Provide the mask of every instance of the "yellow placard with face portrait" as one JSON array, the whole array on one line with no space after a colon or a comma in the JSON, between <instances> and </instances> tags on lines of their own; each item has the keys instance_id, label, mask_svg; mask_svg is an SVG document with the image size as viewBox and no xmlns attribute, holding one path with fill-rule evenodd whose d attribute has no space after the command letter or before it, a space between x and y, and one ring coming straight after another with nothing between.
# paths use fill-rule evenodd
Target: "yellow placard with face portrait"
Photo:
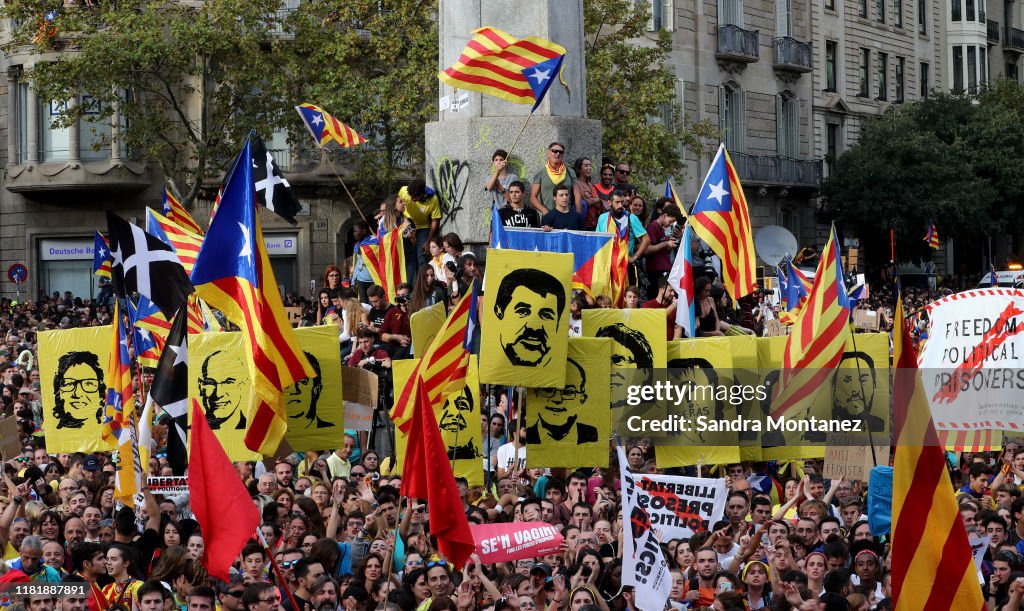
<instances>
[{"instance_id":1,"label":"yellow placard with face portrait","mask_svg":"<svg viewBox=\"0 0 1024 611\"><path fill-rule=\"evenodd\" d=\"M569 308L574 262L572 254L493 249L488 251L484 302L481 317L480 382L487 384L510 385L530 387L564 387L568 338Z\"/></svg>"},{"instance_id":2,"label":"yellow placard with face portrait","mask_svg":"<svg viewBox=\"0 0 1024 611\"><path fill-rule=\"evenodd\" d=\"M189 396L198 398L212 430L222 445L229 459L233 461L252 461L261 459L261 455L250 450L245 446L244 439L248 422L247 414L252 386L244 350L244 342L240 332L222 332L193 335L189 337Z\"/></svg>"},{"instance_id":3,"label":"yellow placard with face portrait","mask_svg":"<svg viewBox=\"0 0 1024 611\"><path fill-rule=\"evenodd\" d=\"M106 393L105 372L108 361L112 330L110 326L40 332L38 338L38 349L44 432L48 451L58 453L109 451L111 447L101 439L101 426Z\"/></svg>"},{"instance_id":4,"label":"yellow placard with face portrait","mask_svg":"<svg viewBox=\"0 0 1024 611\"><path fill-rule=\"evenodd\" d=\"M627 381L617 369L642 369L665 368L667 359L666 327L667 319L665 309L585 309L582 314L582 337L606 337L612 339L611 372L611 397L625 397L625 392L615 392ZM618 408L625 405L624 400L612 399L612 408ZM649 383L653 378L649 375L645 379Z\"/></svg>"},{"instance_id":5,"label":"yellow placard with face portrait","mask_svg":"<svg viewBox=\"0 0 1024 611\"><path fill-rule=\"evenodd\" d=\"M610 371L612 340L608 338L574 338L569 338L565 386L561 388L529 389L526 394L527 446L527 467L607 467L609 458L610 420Z\"/></svg>"},{"instance_id":6,"label":"yellow placard with face portrait","mask_svg":"<svg viewBox=\"0 0 1024 611\"><path fill-rule=\"evenodd\" d=\"M448 452L449 460L453 461L453 472L456 477L464 477L470 486L484 485L481 427L481 400L478 364L476 356L471 356L468 368L465 387L459 391L448 394L443 404L434 407L435 416ZM392 361L392 372L396 388L402 388L412 374L419 359L406 359ZM397 427L395 431L396 449L395 469L391 473L400 475L404 464L407 441L406 436Z\"/></svg>"},{"instance_id":7,"label":"yellow placard with face portrait","mask_svg":"<svg viewBox=\"0 0 1024 611\"><path fill-rule=\"evenodd\" d=\"M706 337L668 342L668 368L673 384L680 385L690 383L698 387L711 387L726 390L735 383L733 370L734 362L727 337ZM703 466L738 462L740 458L738 433L709 434L695 428L693 431L679 432L674 442L657 444L656 457L659 468L699 465ZM677 405L668 406L669 413L685 415L692 423L701 417L716 421L736 419L740 406L721 395L713 397L711 393L692 393ZM729 444L722 444L722 436L733 441ZM716 445L710 445L713 438Z\"/></svg>"},{"instance_id":8,"label":"yellow placard with face portrait","mask_svg":"<svg viewBox=\"0 0 1024 611\"><path fill-rule=\"evenodd\" d=\"M802 414L791 415L791 418L810 418L847 420L863 418L865 435L870 427L873 443L877 446L888 446L890 433L889 420L889 341L887 333L856 333L856 341L848 340L840 363L830 382L819 391L810 407ZM823 458L828 433L814 431L775 433L772 439L764 438L765 445L777 446L763 449L762 456L767 460L788 460L798 458ZM761 369L776 381L781 364L786 338L761 338L758 342L767 342L759 347L759 354L762 359ZM864 404L870 404L870 411L865 413Z\"/></svg>"},{"instance_id":9,"label":"yellow placard with face portrait","mask_svg":"<svg viewBox=\"0 0 1024 611\"><path fill-rule=\"evenodd\" d=\"M288 417L287 441L295 451L323 450L335 447L343 436L344 426L344 412L340 355L337 329L331 326L295 328L298 341L317 374L314 378L303 380L284 390L284 399Z\"/></svg>"}]
</instances>

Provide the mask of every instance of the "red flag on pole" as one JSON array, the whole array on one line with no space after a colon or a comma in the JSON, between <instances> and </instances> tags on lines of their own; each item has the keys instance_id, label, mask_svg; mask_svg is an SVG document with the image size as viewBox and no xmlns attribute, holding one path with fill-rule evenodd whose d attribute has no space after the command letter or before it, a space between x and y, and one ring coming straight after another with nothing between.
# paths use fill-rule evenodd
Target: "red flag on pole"
<instances>
[{"instance_id":1,"label":"red flag on pole","mask_svg":"<svg viewBox=\"0 0 1024 611\"><path fill-rule=\"evenodd\" d=\"M403 471L402 494L412 498L427 499L430 518L430 532L436 537L439 550L456 568L460 568L475 550L475 545L462 504L444 442L441 437L437 422L426 391L420 381L417 406L411 418Z\"/></svg>"},{"instance_id":2,"label":"red flag on pole","mask_svg":"<svg viewBox=\"0 0 1024 611\"><path fill-rule=\"evenodd\" d=\"M253 536L260 523L261 516L239 476L220 443L215 437L197 400L193 398L188 485L192 510L203 534L206 543L202 561L210 575L229 582L229 569L243 547Z\"/></svg>"}]
</instances>

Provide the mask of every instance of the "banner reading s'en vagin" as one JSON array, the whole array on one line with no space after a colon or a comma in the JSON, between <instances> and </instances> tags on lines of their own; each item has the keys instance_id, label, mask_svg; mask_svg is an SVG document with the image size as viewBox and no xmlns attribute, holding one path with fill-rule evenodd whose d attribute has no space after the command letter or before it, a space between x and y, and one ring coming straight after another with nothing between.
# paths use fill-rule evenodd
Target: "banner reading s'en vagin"
<instances>
[{"instance_id":1,"label":"banner reading s'en vagin","mask_svg":"<svg viewBox=\"0 0 1024 611\"><path fill-rule=\"evenodd\" d=\"M679 476L667 476L634 474L636 504L649 514L651 526L660 531L664 541L676 538L688 539L695 533L710 529L724 514L728 492L725 478L698 478Z\"/></svg>"},{"instance_id":2,"label":"banner reading s'en vagin","mask_svg":"<svg viewBox=\"0 0 1024 611\"><path fill-rule=\"evenodd\" d=\"M491 249L488 253L485 293L481 317L480 382L487 384L510 385L540 388L560 388L564 386L568 335L569 309L573 271L573 255L500 249Z\"/></svg>"},{"instance_id":3,"label":"banner reading s'en vagin","mask_svg":"<svg viewBox=\"0 0 1024 611\"><path fill-rule=\"evenodd\" d=\"M48 452L59 453L108 451L112 448L101 439L101 428L106 391L105 376L110 346L111 326L40 332L38 344L41 395L43 410L43 424Z\"/></svg>"},{"instance_id":4,"label":"banner reading s'en vagin","mask_svg":"<svg viewBox=\"0 0 1024 611\"><path fill-rule=\"evenodd\" d=\"M516 560L536 558L549 554L557 553L564 541L564 536L550 524L542 522L518 522L514 523L480 524L469 524L481 563L511 562Z\"/></svg>"},{"instance_id":5,"label":"banner reading s'en vagin","mask_svg":"<svg viewBox=\"0 0 1024 611\"><path fill-rule=\"evenodd\" d=\"M1024 291L998 288L967 291L951 295L926 306L930 318L928 339L919 358L922 378L936 428L942 430L1015 429L1024 428Z\"/></svg>"}]
</instances>

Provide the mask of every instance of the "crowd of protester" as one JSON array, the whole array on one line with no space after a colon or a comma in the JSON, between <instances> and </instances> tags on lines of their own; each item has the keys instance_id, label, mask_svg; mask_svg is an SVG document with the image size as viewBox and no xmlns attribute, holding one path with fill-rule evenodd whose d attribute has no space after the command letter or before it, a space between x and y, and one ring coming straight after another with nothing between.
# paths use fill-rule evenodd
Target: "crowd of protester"
<instances>
[{"instance_id":1,"label":"crowd of protester","mask_svg":"<svg viewBox=\"0 0 1024 611\"><path fill-rule=\"evenodd\" d=\"M484 564L475 556L459 571L440 555L430 534L428 509L421 501L400 496L401 478L390 471L395 461L361 435L346 433L337 447L235 466L262 514L263 543L255 539L242 550L227 582L210 577L201 562L205 540L190 512L188 495L159 496L146 489L139 507L117 506L113 499L113 465L109 454L48 454L36 349L39 330L110 324L111 306L56 293L37 302L0 301L0 361L3 415L17 417L23 452L4 463L5 494L0 497L0 582L86 583L85 595L6 597L10 609L88 611L214 611L413 611L602 611L635 609L633 588L621 584L623 527L618 467L610 444L610 469L526 469L516 459L524 431L508 426L518 416L514 394L486 387L484 487L457 480L464 510L472 524L545 521L562 532L566 543L557 553L515 562ZM724 514L688 539L661 540L672 574L671 609L891 610L890 543L870 532L866 482L823 479L820 459L787 463L753 462L715 467L730 489ZM451 308L483 274L483 264L455 233L440 233L438 198L420 180L384 200L375 221L404 235L409 282L398 286L391 300L374 284L358 246L343 264L328 266L312 302L289 294L285 305L304 307L303 325L337 325L344 364L386 373L394 360L412 357L410 314L442 302ZM527 183L507 170L505 151L494 152L494 172L484 186L484 197L499 207L506 226L604 231L612 221L630 227L629 278L625 306L666 309L666 337L682 337L675 321L676 294L665 280L678 247L683 215L670 198L647 202L629 182L630 165L579 159L571 169L564 164L565 147L557 142L548 146L548 165ZM1024 454L1009 442L1004 454L966 454L949 466L969 531L992 537L980 571L991 609L1017 610L1024 595ZM695 244L697 336L762 332L779 308L765 289L734 303L716 281L713 263ZM630 469L642 473L690 474L690 469L657 470L654 446L641 439L625 450ZM167 419L155 422L149 476L171 474L166 453ZM570 335L579 335L582 310L614 307L608 298L577 293L572 297ZM879 312L884 330L891 329L891 292L879 287L857 306ZM906 290L907 311L917 311L937 294L928 290ZM377 230L361 220L353 229L357 244Z\"/></svg>"}]
</instances>

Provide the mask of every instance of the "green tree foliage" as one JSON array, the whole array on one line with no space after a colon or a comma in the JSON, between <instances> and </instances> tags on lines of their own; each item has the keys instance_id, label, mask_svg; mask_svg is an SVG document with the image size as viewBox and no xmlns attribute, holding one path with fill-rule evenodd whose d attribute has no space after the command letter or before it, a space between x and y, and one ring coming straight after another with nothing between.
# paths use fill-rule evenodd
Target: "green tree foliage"
<instances>
[{"instance_id":1,"label":"green tree foliage","mask_svg":"<svg viewBox=\"0 0 1024 611\"><path fill-rule=\"evenodd\" d=\"M665 65L672 44L669 32L647 33L646 27L650 14L648 4L629 0L586 0L584 7L586 46L587 111L590 118L604 122L603 152L609 158L630 162L635 182L657 184L672 176L683 177L683 149L699 156L707 153L702 143L716 138L716 130L707 122L691 123L675 100L675 77Z\"/></svg>"},{"instance_id":2,"label":"green tree foliage","mask_svg":"<svg viewBox=\"0 0 1024 611\"><path fill-rule=\"evenodd\" d=\"M110 116L115 104L121 109L124 143L133 156L150 163L178 184L187 203L196 198L202 185L225 170L251 128L267 138L277 129L288 129L292 143L304 149L315 146L292 107L308 100L321 106L368 138L368 144L345 154L345 164L373 187L387 187L401 171L423 161L422 127L435 100L437 37L433 14L435 2L404 2L400 0L310 0L286 10L281 0L241 0L98 2L97 6L62 8L54 25L58 35L34 43L40 16L53 7L49 0L9 0L3 12L25 24L16 34L15 45L36 44L56 51L53 62L39 64L28 72L41 99L64 100L87 93L101 103L102 113ZM74 106L56 121L64 126L73 122L87 109Z\"/></svg>"},{"instance_id":3,"label":"green tree foliage","mask_svg":"<svg viewBox=\"0 0 1024 611\"><path fill-rule=\"evenodd\" d=\"M824 215L840 223L847 235L860 236L868 253L889 253L888 238L890 226L895 229L900 259L917 259L928 251L923 239L929 218L934 220L943 238L952 237L964 243L986 236L1013 231L1021 226L1017 204L1024 193L1024 90L1019 84L1002 81L976 99L952 95L941 95L890 109L883 117L863 123L858 142L833 163L827 180L820 186Z\"/></svg>"}]
</instances>

